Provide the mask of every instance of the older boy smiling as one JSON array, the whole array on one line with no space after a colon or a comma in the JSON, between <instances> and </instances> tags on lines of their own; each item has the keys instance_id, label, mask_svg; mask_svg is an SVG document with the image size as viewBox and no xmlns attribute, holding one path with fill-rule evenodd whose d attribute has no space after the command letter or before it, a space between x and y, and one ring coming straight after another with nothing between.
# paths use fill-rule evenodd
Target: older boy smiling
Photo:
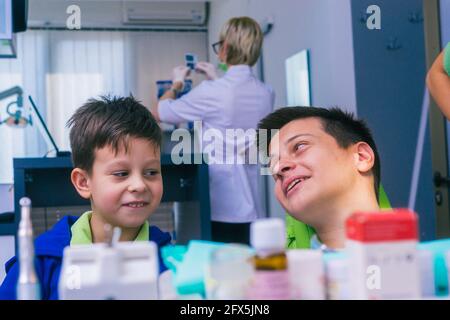
<instances>
[{"instance_id":1,"label":"older boy smiling","mask_svg":"<svg viewBox=\"0 0 450 320\"><path fill-rule=\"evenodd\" d=\"M345 243L345 221L354 211L378 211L379 207L377 198L380 178L380 163L375 143L369 130L363 122L340 110L309 107L290 107L279 109L262 120L259 125L259 129L279 130L270 140L268 150L271 160L270 165L275 184L275 196L287 212L296 219L314 228L320 241L329 248L343 248Z\"/></svg>"}]
</instances>

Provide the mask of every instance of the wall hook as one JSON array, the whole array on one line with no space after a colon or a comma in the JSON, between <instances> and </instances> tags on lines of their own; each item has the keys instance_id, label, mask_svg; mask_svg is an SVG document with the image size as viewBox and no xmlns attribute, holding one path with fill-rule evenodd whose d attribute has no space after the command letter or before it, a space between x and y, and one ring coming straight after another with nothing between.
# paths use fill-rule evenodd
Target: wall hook
<instances>
[{"instance_id":1,"label":"wall hook","mask_svg":"<svg viewBox=\"0 0 450 320\"><path fill-rule=\"evenodd\" d=\"M402 48L402 46L399 41L397 37L390 37L386 46L387 50L393 51L398 50Z\"/></svg>"},{"instance_id":2,"label":"wall hook","mask_svg":"<svg viewBox=\"0 0 450 320\"><path fill-rule=\"evenodd\" d=\"M408 21L415 24L420 23L422 23L424 19L422 13L420 12L410 12L408 16Z\"/></svg>"}]
</instances>

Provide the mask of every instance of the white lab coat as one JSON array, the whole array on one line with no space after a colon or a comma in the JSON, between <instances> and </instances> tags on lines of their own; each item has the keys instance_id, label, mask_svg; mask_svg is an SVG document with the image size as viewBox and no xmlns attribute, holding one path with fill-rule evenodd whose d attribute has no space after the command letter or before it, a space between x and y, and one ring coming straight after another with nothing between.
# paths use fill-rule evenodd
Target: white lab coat
<instances>
[{"instance_id":1,"label":"white lab coat","mask_svg":"<svg viewBox=\"0 0 450 320\"><path fill-rule=\"evenodd\" d=\"M225 136L226 129L256 129L258 122L272 111L274 103L274 94L272 89L257 79L248 65L231 66L222 78L204 81L190 92L179 99L174 100L168 99L159 102L159 116L162 122L175 124L190 121L201 120L203 129L202 150L207 146L217 142L213 139L205 141L205 131L212 129L217 130ZM250 164L236 164L236 160L231 164L213 164L214 159L223 156L216 150L209 162L209 182L211 205L211 221L238 223L250 222L264 215L262 204L262 197L259 186L260 174L259 166Z\"/></svg>"}]
</instances>

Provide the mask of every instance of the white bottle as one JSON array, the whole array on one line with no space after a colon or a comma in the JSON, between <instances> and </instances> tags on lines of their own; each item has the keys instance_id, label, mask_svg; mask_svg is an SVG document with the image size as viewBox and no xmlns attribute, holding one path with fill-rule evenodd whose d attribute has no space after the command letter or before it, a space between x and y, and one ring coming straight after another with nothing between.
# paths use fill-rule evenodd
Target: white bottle
<instances>
[{"instance_id":1,"label":"white bottle","mask_svg":"<svg viewBox=\"0 0 450 320\"><path fill-rule=\"evenodd\" d=\"M37 278L34 266L34 252L33 235L31 219L31 199L23 197L25 198L20 199L21 211L21 218L18 230L19 254L19 277L17 287L17 300L40 300L40 286L38 278Z\"/></svg>"},{"instance_id":2,"label":"white bottle","mask_svg":"<svg viewBox=\"0 0 450 320\"><path fill-rule=\"evenodd\" d=\"M289 268L290 281L293 299L310 300L325 300L325 286L324 275L323 256L321 250L293 249L287 251L288 264Z\"/></svg>"},{"instance_id":3,"label":"white bottle","mask_svg":"<svg viewBox=\"0 0 450 320\"><path fill-rule=\"evenodd\" d=\"M346 300L350 299L351 294L350 293L351 286L350 277L349 262L347 257L342 253L327 253L324 257L325 263L326 279L327 299L332 300Z\"/></svg>"},{"instance_id":4,"label":"white bottle","mask_svg":"<svg viewBox=\"0 0 450 320\"><path fill-rule=\"evenodd\" d=\"M418 249L417 252L418 256L420 273L420 277L421 297L424 298L433 298L436 296L435 291L434 268L434 254L432 251L424 249Z\"/></svg>"},{"instance_id":5,"label":"white bottle","mask_svg":"<svg viewBox=\"0 0 450 320\"><path fill-rule=\"evenodd\" d=\"M228 244L214 250L211 254L210 260L205 273L206 298L212 300L241 300L246 298L247 291L254 274L253 264L251 260L253 252L248 246L239 244Z\"/></svg>"},{"instance_id":6,"label":"white bottle","mask_svg":"<svg viewBox=\"0 0 450 320\"><path fill-rule=\"evenodd\" d=\"M285 251L285 243L286 235L284 221L278 218L271 218L254 221L251 225L251 244L256 252L254 259L255 273L248 292L248 298L260 300L266 299L275 300L285 300L291 298L287 258Z\"/></svg>"}]
</instances>

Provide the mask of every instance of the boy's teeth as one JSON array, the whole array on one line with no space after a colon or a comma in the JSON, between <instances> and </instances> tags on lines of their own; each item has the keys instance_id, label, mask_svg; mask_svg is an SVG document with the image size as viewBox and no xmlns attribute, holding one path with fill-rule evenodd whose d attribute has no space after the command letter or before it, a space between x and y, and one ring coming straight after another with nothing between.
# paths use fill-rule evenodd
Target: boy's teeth
<instances>
[{"instance_id":1,"label":"boy's teeth","mask_svg":"<svg viewBox=\"0 0 450 320\"><path fill-rule=\"evenodd\" d=\"M128 206L136 208L139 207L143 207L144 204L142 203L132 203L128 204Z\"/></svg>"},{"instance_id":2,"label":"boy's teeth","mask_svg":"<svg viewBox=\"0 0 450 320\"><path fill-rule=\"evenodd\" d=\"M289 191L299 182L303 181L305 179L296 179L292 181L288 186L287 191Z\"/></svg>"}]
</instances>

